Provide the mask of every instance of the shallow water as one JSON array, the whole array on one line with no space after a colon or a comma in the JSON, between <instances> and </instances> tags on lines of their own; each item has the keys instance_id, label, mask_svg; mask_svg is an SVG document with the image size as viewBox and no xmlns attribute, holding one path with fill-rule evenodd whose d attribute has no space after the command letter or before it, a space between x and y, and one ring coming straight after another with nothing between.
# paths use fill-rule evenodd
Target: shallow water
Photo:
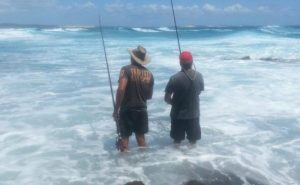
<instances>
[{"instance_id":1,"label":"shallow water","mask_svg":"<svg viewBox=\"0 0 300 185\"><path fill-rule=\"evenodd\" d=\"M205 82L205 90L201 96L201 116L202 140L194 147L190 147L185 141L179 148L174 147L169 136L169 113L170 107L163 102L164 89L169 77L179 69L176 35L172 28L105 28L104 33L111 70L114 91L117 87L117 80L120 67L129 63L127 48L133 48L140 44L146 47L153 61L148 66L155 76L155 90L153 99L148 104L150 124L150 132L146 135L149 147L143 151L137 148L133 136L130 141L130 152L121 154L115 150L115 124L111 118L112 106L100 36L96 28L86 29L45 28L0 28L0 35L0 157L0 184L7 185L21 184L44 185L96 185L103 184L122 185L129 181L142 180L148 185L178 185L190 179L198 179L212 185L220 184L291 185L299 185L300 157L300 101L299 97L300 87L300 29L296 27L287 27L265 26L267 27L189 28L182 28L180 32L182 48L193 53L196 68L203 74Z\"/></svg>"}]
</instances>

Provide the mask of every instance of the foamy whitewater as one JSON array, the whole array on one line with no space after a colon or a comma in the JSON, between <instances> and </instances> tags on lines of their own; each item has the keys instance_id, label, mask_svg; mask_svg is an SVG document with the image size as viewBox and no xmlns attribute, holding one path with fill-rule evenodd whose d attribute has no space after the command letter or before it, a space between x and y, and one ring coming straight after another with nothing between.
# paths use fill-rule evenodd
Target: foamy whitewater
<instances>
[{"instance_id":1,"label":"foamy whitewater","mask_svg":"<svg viewBox=\"0 0 300 185\"><path fill-rule=\"evenodd\" d=\"M209 185L300 185L300 97L300 27L264 26L266 27L197 27L179 28L182 50L190 50L193 54L196 68L203 74L205 82L205 90L201 95L201 116L202 140L191 148L185 140L179 148L174 147L169 136L170 124L169 114L170 108L163 100L164 90L169 77L180 69L178 62L178 48L174 29L165 27L151 28L133 28L117 27L104 29L104 35L114 90L116 90L120 67L129 63L128 48L134 48L140 44L146 47L153 61L147 67L153 72L155 79L154 98L148 102L150 132L146 136L149 146L145 151L139 151L133 136L130 140L130 152L121 155L115 148L116 128L111 116L113 111L105 64L104 54L98 28L65 28L61 27L0 28L0 185L122 185L129 181L140 180L147 185L179 185L191 179L198 179Z\"/></svg>"}]
</instances>

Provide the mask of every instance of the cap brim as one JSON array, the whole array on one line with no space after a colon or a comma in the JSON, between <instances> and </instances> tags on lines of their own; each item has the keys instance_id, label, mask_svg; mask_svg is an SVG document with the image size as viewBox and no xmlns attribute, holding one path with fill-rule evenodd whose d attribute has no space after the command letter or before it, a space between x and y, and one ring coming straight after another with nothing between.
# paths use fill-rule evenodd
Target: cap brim
<instances>
[{"instance_id":1,"label":"cap brim","mask_svg":"<svg viewBox=\"0 0 300 185\"><path fill-rule=\"evenodd\" d=\"M149 64L151 60L149 56L146 55L144 60L139 59L141 58L136 57L132 51L134 50L132 49L128 49L128 51L132 58L138 63L142 65L144 65Z\"/></svg>"}]
</instances>

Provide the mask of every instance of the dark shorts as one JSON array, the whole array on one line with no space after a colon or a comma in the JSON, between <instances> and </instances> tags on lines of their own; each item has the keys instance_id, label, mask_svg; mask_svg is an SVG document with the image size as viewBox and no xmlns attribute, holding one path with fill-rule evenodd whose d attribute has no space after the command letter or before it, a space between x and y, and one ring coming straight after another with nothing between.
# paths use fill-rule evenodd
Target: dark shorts
<instances>
[{"instance_id":1,"label":"dark shorts","mask_svg":"<svg viewBox=\"0 0 300 185\"><path fill-rule=\"evenodd\" d=\"M119 121L121 136L124 137L128 137L132 135L132 131L133 132L136 134L144 134L148 132L148 117L147 110L127 110L125 111L120 111L120 117Z\"/></svg>"},{"instance_id":2,"label":"dark shorts","mask_svg":"<svg viewBox=\"0 0 300 185\"><path fill-rule=\"evenodd\" d=\"M172 138L177 141L180 141L185 139L185 135L187 135L187 139L190 141L195 141L201 139L201 130L199 122L199 118L196 118L192 119L171 119L171 130L170 134L171 138Z\"/></svg>"}]
</instances>

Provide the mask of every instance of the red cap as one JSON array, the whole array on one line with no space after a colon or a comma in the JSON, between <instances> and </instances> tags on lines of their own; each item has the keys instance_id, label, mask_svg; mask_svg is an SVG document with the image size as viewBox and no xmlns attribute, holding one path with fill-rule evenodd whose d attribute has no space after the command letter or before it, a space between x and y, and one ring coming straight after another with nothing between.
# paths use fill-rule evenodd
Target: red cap
<instances>
[{"instance_id":1,"label":"red cap","mask_svg":"<svg viewBox=\"0 0 300 185\"><path fill-rule=\"evenodd\" d=\"M192 63L193 62L193 58L192 54L188 51L185 51L181 52L181 53L179 57L180 61L181 64L185 64Z\"/></svg>"}]
</instances>

